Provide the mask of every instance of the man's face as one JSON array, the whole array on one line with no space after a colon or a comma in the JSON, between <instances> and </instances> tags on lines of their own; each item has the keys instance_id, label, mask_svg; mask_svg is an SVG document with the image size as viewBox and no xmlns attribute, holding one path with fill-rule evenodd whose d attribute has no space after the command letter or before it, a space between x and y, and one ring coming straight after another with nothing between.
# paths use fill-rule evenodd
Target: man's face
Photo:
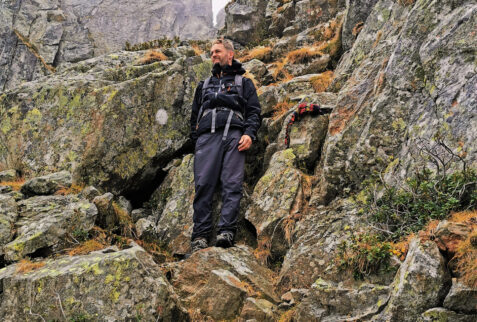
<instances>
[{"instance_id":1,"label":"man's face","mask_svg":"<svg viewBox=\"0 0 477 322\"><path fill-rule=\"evenodd\" d=\"M223 44L214 44L211 49L211 55L212 63L214 64L218 63L222 66L231 65L232 63L233 55L233 51L231 50L227 50L224 46Z\"/></svg>"}]
</instances>

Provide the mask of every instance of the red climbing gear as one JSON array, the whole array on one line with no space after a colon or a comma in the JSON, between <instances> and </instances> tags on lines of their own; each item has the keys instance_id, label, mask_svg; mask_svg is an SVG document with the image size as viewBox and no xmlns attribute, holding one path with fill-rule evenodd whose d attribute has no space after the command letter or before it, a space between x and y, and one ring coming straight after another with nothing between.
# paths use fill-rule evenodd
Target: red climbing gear
<instances>
[{"instance_id":1,"label":"red climbing gear","mask_svg":"<svg viewBox=\"0 0 477 322\"><path fill-rule=\"evenodd\" d=\"M298 106L297 111L293 112L289 122L288 123L286 128L285 139L285 144L288 148L290 144L290 139L289 135L291 126L295 121L299 121L301 116L306 113L308 114L315 115L322 115L331 113L332 109L330 108L321 108L320 105L314 104L302 103Z\"/></svg>"}]
</instances>

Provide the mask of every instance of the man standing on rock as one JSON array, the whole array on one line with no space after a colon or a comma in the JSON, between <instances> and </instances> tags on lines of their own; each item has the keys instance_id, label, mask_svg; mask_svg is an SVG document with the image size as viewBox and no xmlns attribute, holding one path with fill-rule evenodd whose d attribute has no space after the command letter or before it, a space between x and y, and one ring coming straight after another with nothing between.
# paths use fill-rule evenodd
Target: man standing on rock
<instances>
[{"instance_id":1,"label":"man standing on rock","mask_svg":"<svg viewBox=\"0 0 477 322\"><path fill-rule=\"evenodd\" d=\"M193 219L194 225L191 240L191 248L194 252L208 247L213 227L212 210L212 199L217 184L220 178L222 186L222 197L223 203L217 231L216 246L225 248L233 246L237 225L244 173L245 153L256 139L257 132L261 124L261 110L256 91L252 81L242 76L245 72L240 62L234 59L234 48L232 42L225 39L218 39L213 42L211 49L211 56L213 67L211 76L197 86L192 107L191 122L191 137L195 144L194 176L195 184L194 212Z\"/></svg>"}]
</instances>

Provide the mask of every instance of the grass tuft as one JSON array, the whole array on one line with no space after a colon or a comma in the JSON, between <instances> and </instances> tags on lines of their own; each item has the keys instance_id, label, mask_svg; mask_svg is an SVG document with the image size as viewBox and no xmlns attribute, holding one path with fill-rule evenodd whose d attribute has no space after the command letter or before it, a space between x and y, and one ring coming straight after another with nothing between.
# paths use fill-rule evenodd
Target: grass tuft
<instances>
[{"instance_id":1,"label":"grass tuft","mask_svg":"<svg viewBox=\"0 0 477 322\"><path fill-rule=\"evenodd\" d=\"M16 269L16 273L20 273L24 274L33 271L42 267L46 265L45 264L44 262L33 262L28 259L23 259L17 264Z\"/></svg>"},{"instance_id":2,"label":"grass tuft","mask_svg":"<svg viewBox=\"0 0 477 322\"><path fill-rule=\"evenodd\" d=\"M160 51L151 50L147 52L146 53L144 57L143 57L139 60L139 64L144 65L150 64L154 62L167 60L168 59L166 55L165 55Z\"/></svg>"}]
</instances>

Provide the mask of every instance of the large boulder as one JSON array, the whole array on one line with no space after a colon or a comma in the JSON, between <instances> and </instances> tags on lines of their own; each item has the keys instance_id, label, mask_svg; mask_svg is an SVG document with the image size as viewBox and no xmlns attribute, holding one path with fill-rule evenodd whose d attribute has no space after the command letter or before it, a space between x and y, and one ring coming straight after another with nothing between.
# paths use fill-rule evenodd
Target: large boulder
<instances>
[{"instance_id":1,"label":"large boulder","mask_svg":"<svg viewBox=\"0 0 477 322\"><path fill-rule=\"evenodd\" d=\"M38 250L44 250L43 256L48 254L53 250L57 250L66 245L69 236L76 231L80 231L87 232L92 229L97 213L97 208L86 200L82 200L72 195L70 196L38 196L23 200L17 203L18 211L18 217L13 226L16 232L15 239L3 246L1 251L7 261L16 261Z\"/></svg>"},{"instance_id":2,"label":"large boulder","mask_svg":"<svg viewBox=\"0 0 477 322\"><path fill-rule=\"evenodd\" d=\"M239 316L248 297L265 299L272 303L278 303L279 301L273 287L273 281L274 273L258 264L252 253L251 249L245 246L238 246L227 249L213 247L193 253L188 259L180 262L167 264L166 268L171 277L171 283L183 304L203 317L209 316L216 320L231 319Z\"/></svg>"},{"instance_id":3,"label":"large boulder","mask_svg":"<svg viewBox=\"0 0 477 322\"><path fill-rule=\"evenodd\" d=\"M259 242L265 249L271 252L271 258L278 259L284 256L291 242L288 232L287 233L289 221L293 221L294 216L299 215L305 203L305 195L304 186L306 186L302 172L296 168L295 163L296 158L291 148L287 150L276 152L271 159L269 168L256 184L251 199L251 203L246 213L246 219L255 226Z\"/></svg>"},{"instance_id":4,"label":"large boulder","mask_svg":"<svg viewBox=\"0 0 477 322\"><path fill-rule=\"evenodd\" d=\"M477 319L477 315L467 315L454 312L455 311L448 310L444 308L439 307L437 308L433 308L425 312L421 316L417 321L422 322L473 322Z\"/></svg>"},{"instance_id":5,"label":"large boulder","mask_svg":"<svg viewBox=\"0 0 477 322\"><path fill-rule=\"evenodd\" d=\"M322 161L315 171L323 178L315 194L323 195L320 202L329 202L334 196L358 189L365 178L374 171L383 171L391 160L397 165L387 173L385 180L402 180L407 174L425 161L416 154L420 151L430 149L435 144L432 140L437 134L454 153L458 153L459 147L464 147L463 159L469 165L477 163L477 132L469 129L477 128L475 116L477 95L475 89L477 79L474 62L475 52L475 30L477 7L473 1L461 1L459 7L447 2L419 1L407 7L390 0L380 0L375 5L347 58L342 61L337 73L343 76L334 81L342 83L337 104L330 117L330 123Z\"/></svg>"},{"instance_id":6,"label":"large boulder","mask_svg":"<svg viewBox=\"0 0 477 322\"><path fill-rule=\"evenodd\" d=\"M447 309L458 312L477 315L477 288L469 286L459 279L453 278L452 281L452 286L444 301L443 306Z\"/></svg>"},{"instance_id":7,"label":"large boulder","mask_svg":"<svg viewBox=\"0 0 477 322\"><path fill-rule=\"evenodd\" d=\"M27 181L23 184L21 188L21 192L26 196L41 195L47 195L52 194L56 192L61 189L67 189L71 187L72 183L72 179L71 174L67 171L61 171L63 172L54 173L47 175L33 178Z\"/></svg>"},{"instance_id":8,"label":"large boulder","mask_svg":"<svg viewBox=\"0 0 477 322\"><path fill-rule=\"evenodd\" d=\"M82 256L66 257L33 263L20 263L3 268L0 272L1 297L0 316L3 320L14 321L38 319L45 320L106 320L104 321L143 319L149 321L188 321L188 315L181 307L169 283L153 260L141 247L134 245L133 247L119 251L112 248Z\"/></svg>"},{"instance_id":9,"label":"large boulder","mask_svg":"<svg viewBox=\"0 0 477 322\"><path fill-rule=\"evenodd\" d=\"M443 301L449 289L451 281L449 272L446 266L446 262L435 243L431 241L423 242L420 239L416 238L410 242L408 253L404 262L397 273L394 281L392 285L392 290L390 299L386 307L381 314L374 317L372 321L415 321L426 311L431 308L436 307Z\"/></svg>"},{"instance_id":10,"label":"large boulder","mask_svg":"<svg viewBox=\"0 0 477 322\"><path fill-rule=\"evenodd\" d=\"M226 15L225 22L225 26L223 30L225 36L243 45L251 43L257 43L263 39L266 33L266 28L265 13L268 0L237 0L229 3L225 8Z\"/></svg>"},{"instance_id":11,"label":"large boulder","mask_svg":"<svg viewBox=\"0 0 477 322\"><path fill-rule=\"evenodd\" d=\"M65 170L72 172L74 181L92 184L119 195L127 191L131 196L155 182L157 174L188 141L190 109L194 89L198 82L209 74L211 61L205 61L200 57L178 58L175 63L168 61L155 62L144 65L137 65L145 52L122 52L114 55L98 57L78 64L40 82L30 82L19 88L0 95L0 164L15 162L27 174L31 176Z\"/></svg>"},{"instance_id":12,"label":"large boulder","mask_svg":"<svg viewBox=\"0 0 477 322\"><path fill-rule=\"evenodd\" d=\"M349 238L353 231L359 229L362 224L355 203L351 200L338 199L326 206L320 206L315 210L309 211L292 225L291 238L292 244L283 261L279 275L278 288L282 291L286 291L292 288L310 288L319 278L336 283L353 279L352 274L346 270L340 270L336 261L337 251L340 244ZM366 276L366 282L374 284L386 285L392 282L395 270L381 271L377 274Z\"/></svg>"},{"instance_id":13,"label":"large boulder","mask_svg":"<svg viewBox=\"0 0 477 322\"><path fill-rule=\"evenodd\" d=\"M5 170L0 172L0 182L5 181L13 181L17 176L16 171L13 169L9 169L11 170Z\"/></svg>"},{"instance_id":14,"label":"large boulder","mask_svg":"<svg viewBox=\"0 0 477 322\"><path fill-rule=\"evenodd\" d=\"M296 311L297 321L345 321L367 320L380 311L386 304L389 298L390 288L386 286L369 284L364 283L361 285L353 287L347 287L330 282L318 279L312 286L308 295L298 306Z\"/></svg>"}]
</instances>

